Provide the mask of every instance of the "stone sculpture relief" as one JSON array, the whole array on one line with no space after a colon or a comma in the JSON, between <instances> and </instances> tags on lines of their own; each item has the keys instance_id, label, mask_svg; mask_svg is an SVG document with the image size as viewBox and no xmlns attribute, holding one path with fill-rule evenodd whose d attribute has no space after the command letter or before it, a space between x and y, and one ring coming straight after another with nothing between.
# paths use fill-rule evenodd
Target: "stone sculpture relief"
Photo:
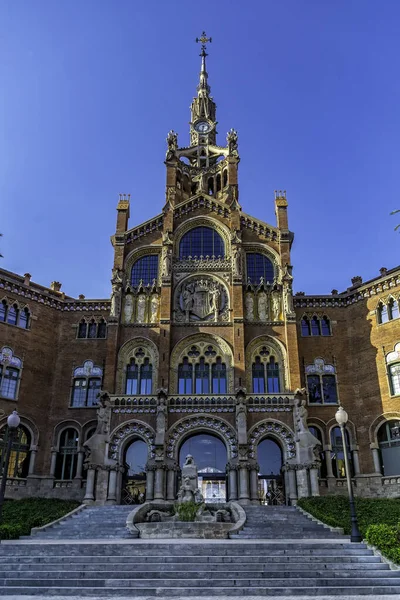
<instances>
[{"instance_id":1,"label":"stone sculpture relief","mask_svg":"<svg viewBox=\"0 0 400 600\"><path fill-rule=\"evenodd\" d=\"M177 292L175 304L175 319L179 322L202 321L217 321L221 320L225 321L229 319L229 313L228 296L225 287L213 278L207 276L194 280L192 279L188 282L183 282Z\"/></svg>"},{"instance_id":2,"label":"stone sculpture relief","mask_svg":"<svg viewBox=\"0 0 400 600\"><path fill-rule=\"evenodd\" d=\"M262 321L267 321L268 319L268 305L267 296L265 292L260 292L258 295L258 312L259 320Z\"/></svg>"},{"instance_id":3,"label":"stone sculpture relief","mask_svg":"<svg viewBox=\"0 0 400 600\"><path fill-rule=\"evenodd\" d=\"M254 298L252 293L251 292L246 294L245 299L245 316L246 320L251 321L255 320L254 319Z\"/></svg>"},{"instance_id":4,"label":"stone sculpture relief","mask_svg":"<svg viewBox=\"0 0 400 600\"><path fill-rule=\"evenodd\" d=\"M111 304L110 315L111 317L118 318L120 314L121 309L122 287L123 280L122 271L117 269L113 269L111 282L112 286Z\"/></svg>"},{"instance_id":5,"label":"stone sculpture relief","mask_svg":"<svg viewBox=\"0 0 400 600\"><path fill-rule=\"evenodd\" d=\"M242 250L240 246L236 245L232 247L233 257L233 271L235 276L238 277L242 277Z\"/></svg>"},{"instance_id":6,"label":"stone sculpture relief","mask_svg":"<svg viewBox=\"0 0 400 600\"><path fill-rule=\"evenodd\" d=\"M158 294L154 294L151 296L150 305L150 322L153 323L159 322L158 321L159 302L159 298Z\"/></svg>"},{"instance_id":7,"label":"stone sculpture relief","mask_svg":"<svg viewBox=\"0 0 400 600\"><path fill-rule=\"evenodd\" d=\"M280 303L279 292L274 292L272 295L272 320L274 321L278 321L280 316Z\"/></svg>"},{"instance_id":8,"label":"stone sculpture relief","mask_svg":"<svg viewBox=\"0 0 400 600\"><path fill-rule=\"evenodd\" d=\"M117 464L116 460L108 458L108 450L110 426L111 414L111 403L107 392L101 392L99 395L99 406L97 410L97 425L95 433L82 445L86 454L84 463L86 468L103 467L112 467Z\"/></svg>"},{"instance_id":9,"label":"stone sculpture relief","mask_svg":"<svg viewBox=\"0 0 400 600\"><path fill-rule=\"evenodd\" d=\"M124 322L126 323L130 323L132 319L134 306L134 302L133 297L130 293L125 296L124 309Z\"/></svg>"},{"instance_id":10,"label":"stone sculpture relief","mask_svg":"<svg viewBox=\"0 0 400 600\"><path fill-rule=\"evenodd\" d=\"M171 276L172 268L172 250L170 246L164 246L162 253L162 276L165 277L169 277Z\"/></svg>"},{"instance_id":11,"label":"stone sculpture relief","mask_svg":"<svg viewBox=\"0 0 400 600\"><path fill-rule=\"evenodd\" d=\"M137 297L137 322L140 323L144 323L145 321L146 298L146 294L139 294Z\"/></svg>"}]
</instances>

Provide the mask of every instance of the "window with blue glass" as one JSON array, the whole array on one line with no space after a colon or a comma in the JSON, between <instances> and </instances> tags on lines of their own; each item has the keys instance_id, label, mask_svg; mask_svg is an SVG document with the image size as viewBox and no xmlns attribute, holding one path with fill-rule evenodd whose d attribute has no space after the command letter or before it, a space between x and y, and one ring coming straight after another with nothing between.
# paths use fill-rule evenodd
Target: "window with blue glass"
<instances>
[{"instance_id":1,"label":"window with blue glass","mask_svg":"<svg viewBox=\"0 0 400 600\"><path fill-rule=\"evenodd\" d=\"M377 310L378 323L382 324L395 319L399 318L399 305L398 300L394 299L395 298L390 298L387 304L380 303Z\"/></svg>"},{"instance_id":2,"label":"window with blue glass","mask_svg":"<svg viewBox=\"0 0 400 600\"><path fill-rule=\"evenodd\" d=\"M125 392L127 395L146 394L151 394L152 390L152 365L150 362L149 358L145 358L141 364L137 363L135 359L133 358L127 367Z\"/></svg>"},{"instance_id":3,"label":"window with blue glass","mask_svg":"<svg viewBox=\"0 0 400 600\"><path fill-rule=\"evenodd\" d=\"M247 277L247 281L253 284L259 284L262 277L264 282L268 282L272 283L274 279L274 268L272 263L270 259L264 255L259 253L246 253Z\"/></svg>"},{"instance_id":4,"label":"window with blue glass","mask_svg":"<svg viewBox=\"0 0 400 600\"><path fill-rule=\"evenodd\" d=\"M135 262L132 268L131 275L131 285L137 287L141 283L145 286L149 284L151 285L153 281L158 279L158 266L159 258L157 254L152 255L148 255L141 258Z\"/></svg>"},{"instance_id":5,"label":"window with blue glass","mask_svg":"<svg viewBox=\"0 0 400 600\"><path fill-rule=\"evenodd\" d=\"M252 383L253 393L280 393L280 387L279 364L274 357L270 357L269 362L262 361L260 356L257 356L252 366Z\"/></svg>"},{"instance_id":6,"label":"window with blue glass","mask_svg":"<svg viewBox=\"0 0 400 600\"><path fill-rule=\"evenodd\" d=\"M336 377L334 374L314 374L307 376L307 384L309 396L309 404L338 404L338 399Z\"/></svg>"},{"instance_id":7,"label":"window with blue glass","mask_svg":"<svg viewBox=\"0 0 400 600\"><path fill-rule=\"evenodd\" d=\"M178 394L192 394L192 380L193 366L190 362L189 364L189 360L186 356L181 363L178 368Z\"/></svg>"},{"instance_id":8,"label":"window with blue glass","mask_svg":"<svg viewBox=\"0 0 400 600\"><path fill-rule=\"evenodd\" d=\"M204 257L215 258L225 257L225 250L224 243L218 232L211 228L201 226L189 230L181 239L179 247L179 258L183 259Z\"/></svg>"},{"instance_id":9,"label":"window with blue glass","mask_svg":"<svg viewBox=\"0 0 400 600\"><path fill-rule=\"evenodd\" d=\"M212 393L217 394L225 394L227 391L227 382L226 365L222 362L220 357L218 357L215 364L212 365Z\"/></svg>"}]
</instances>

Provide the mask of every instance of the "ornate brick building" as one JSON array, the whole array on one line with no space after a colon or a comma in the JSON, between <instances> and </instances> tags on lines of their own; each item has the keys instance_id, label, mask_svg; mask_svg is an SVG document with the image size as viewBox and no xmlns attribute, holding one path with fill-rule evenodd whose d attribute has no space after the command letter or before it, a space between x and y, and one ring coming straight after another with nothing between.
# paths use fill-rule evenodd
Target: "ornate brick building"
<instances>
[{"instance_id":1,"label":"ornate brick building","mask_svg":"<svg viewBox=\"0 0 400 600\"><path fill-rule=\"evenodd\" d=\"M167 138L165 203L160 214L143 224L129 229L129 196L121 195L117 207L111 299L90 300L65 296L58 281L47 288L31 282L31 278L0 270L0 450L4 456L7 415L16 407L21 417L21 426L13 443L7 490L8 497L41 496L68 497L108 503L175 498L183 457L189 452L196 456L205 498L293 503L298 496L337 493L344 484L343 450L334 417L339 400L349 412L348 438L356 493L366 495L400 495L400 269L381 269L379 277L365 283L357 276L346 291L325 296L292 295L291 245L294 237L288 226L288 204L285 192L275 192L275 227L243 212L239 202L237 134L232 128L223 147L216 143L216 106L211 96L206 67L206 39L202 39L201 68L197 94L191 105L190 146L179 147L177 134L171 131ZM98 406L100 389L107 390Z\"/></svg>"}]
</instances>

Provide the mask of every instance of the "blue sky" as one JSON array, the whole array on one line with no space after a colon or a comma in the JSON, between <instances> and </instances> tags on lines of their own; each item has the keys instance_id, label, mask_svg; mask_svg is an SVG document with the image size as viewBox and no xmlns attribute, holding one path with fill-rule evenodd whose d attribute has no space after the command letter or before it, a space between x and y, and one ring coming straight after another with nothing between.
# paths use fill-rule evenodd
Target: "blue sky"
<instances>
[{"instance_id":1,"label":"blue sky","mask_svg":"<svg viewBox=\"0 0 400 600\"><path fill-rule=\"evenodd\" d=\"M333 287L344 291L355 274L367 279L377 276L380 267L398 266L400 237L393 230L397 220L388 213L400 205L398 186L400 123L400 2L396 0L252 0L221 0L215 2L108 0L3 0L0 4L0 219L2 267L21 274L30 271L33 280L47 286L53 279L63 282L63 290L71 296L108 297L113 253L109 238L114 233L118 193L132 194L130 227L160 213L165 198L165 134L175 128L182 146L188 142L189 105L194 94L199 70L199 48L193 41L204 29L213 37L208 60L209 79L218 110L220 144L231 127L238 129L240 156L240 200L244 211L275 225L273 189L287 189L290 229L296 233L292 256L296 292L329 293Z\"/></svg>"}]
</instances>

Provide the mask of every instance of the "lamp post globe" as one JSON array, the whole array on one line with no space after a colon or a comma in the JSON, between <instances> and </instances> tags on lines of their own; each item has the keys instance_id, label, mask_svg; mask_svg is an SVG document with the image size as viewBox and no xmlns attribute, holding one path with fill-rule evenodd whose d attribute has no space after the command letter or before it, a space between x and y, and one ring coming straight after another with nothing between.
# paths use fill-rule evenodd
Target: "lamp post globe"
<instances>
[{"instance_id":1,"label":"lamp post globe","mask_svg":"<svg viewBox=\"0 0 400 600\"><path fill-rule=\"evenodd\" d=\"M16 410L14 410L7 420L7 424L9 428L10 429L14 429L14 430L18 428L20 424L20 418Z\"/></svg>"},{"instance_id":2,"label":"lamp post globe","mask_svg":"<svg viewBox=\"0 0 400 600\"><path fill-rule=\"evenodd\" d=\"M358 527L358 523L355 506L351 475L350 472L350 462L348 454L347 441L345 429L345 426L348 421L348 414L340 404L335 415L336 421L340 427L342 438L344 459L345 463L345 470L348 490L351 522L351 537L350 535L351 542L362 542L362 536Z\"/></svg>"},{"instance_id":3,"label":"lamp post globe","mask_svg":"<svg viewBox=\"0 0 400 600\"><path fill-rule=\"evenodd\" d=\"M341 427L345 425L347 423L348 419L348 415L344 408L340 405L337 410L335 416L335 418L337 422Z\"/></svg>"}]
</instances>

